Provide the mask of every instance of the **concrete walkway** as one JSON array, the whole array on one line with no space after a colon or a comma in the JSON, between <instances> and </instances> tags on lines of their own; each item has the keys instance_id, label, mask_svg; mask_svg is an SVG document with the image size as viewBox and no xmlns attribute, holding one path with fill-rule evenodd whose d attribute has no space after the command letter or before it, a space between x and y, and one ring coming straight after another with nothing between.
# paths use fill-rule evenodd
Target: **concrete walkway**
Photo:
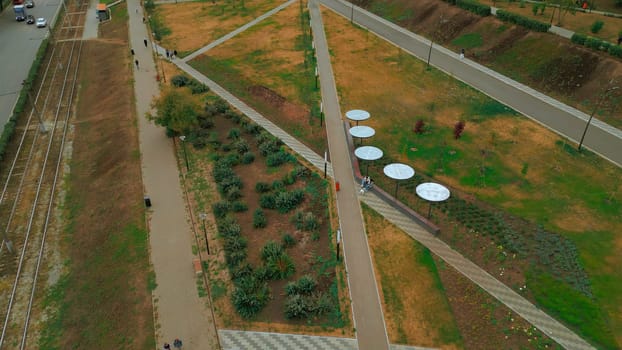
<instances>
[{"instance_id":1,"label":"concrete walkway","mask_svg":"<svg viewBox=\"0 0 622 350\"><path fill-rule=\"evenodd\" d=\"M512 108L553 131L578 143L588 120L589 115L556 100L535 90L468 59L460 59L458 54L438 45L433 45L430 63L437 68L458 79ZM430 45L430 41L348 2L341 0L320 0L322 4L349 20L353 17L354 23L366 28L373 33L423 60L427 60ZM622 131L594 118L586 135L584 145L591 150L619 166L622 166Z\"/></svg>"},{"instance_id":2,"label":"concrete walkway","mask_svg":"<svg viewBox=\"0 0 622 350\"><path fill-rule=\"evenodd\" d=\"M308 350L358 350L357 339L291 334L259 332L224 330L219 330L219 335L222 340L223 350L262 350L266 349L275 350L290 350L295 349ZM433 350L429 348L391 344L390 350Z\"/></svg>"},{"instance_id":3,"label":"concrete walkway","mask_svg":"<svg viewBox=\"0 0 622 350\"><path fill-rule=\"evenodd\" d=\"M143 180L146 192L151 198L153 206L149 213L149 221L151 258L156 276L157 287L153 292L156 323L156 339L159 349L165 341L171 343L176 338L182 339L185 349L217 349L217 337L213 321L205 300L198 297L196 281L192 263L194 256L191 248L194 242L186 214L186 209L179 178L178 167L171 140L166 137L164 130L146 119L145 114L151 111L150 105L154 97L159 96L159 86L156 80L156 70L151 46L145 47L143 40L148 37L148 31L142 21L142 11L135 11L139 6L139 0L128 0L130 46L134 49L140 68L134 70L136 106L138 118Z\"/></svg>"}]
</instances>

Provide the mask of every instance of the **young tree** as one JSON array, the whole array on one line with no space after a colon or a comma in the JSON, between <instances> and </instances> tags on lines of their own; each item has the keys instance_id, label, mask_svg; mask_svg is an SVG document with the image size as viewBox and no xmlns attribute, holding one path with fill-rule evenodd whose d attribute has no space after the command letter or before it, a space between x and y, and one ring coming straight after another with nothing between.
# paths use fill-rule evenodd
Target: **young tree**
<instances>
[{"instance_id":1,"label":"young tree","mask_svg":"<svg viewBox=\"0 0 622 350\"><path fill-rule=\"evenodd\" d=\"M190 94L184 92L176 89L173 89L161 96L155 103L156 115L151 117L157 125L165 126L173 135L182 135L195 128L198 127L198 113L200 106L192 99Z\"/></svg>"},{"instance_id":2,"label":"young tree","mask_svg":"<svg viewBox=\"0 0 622 350\"><path fill-rule=\"evenodd\" d=\"M460 138L462 133L464 130L465 126L465 122L463 121L458 121L454 126L454 130L453 132L455 140Z\"/></svg>"}]
</instances>

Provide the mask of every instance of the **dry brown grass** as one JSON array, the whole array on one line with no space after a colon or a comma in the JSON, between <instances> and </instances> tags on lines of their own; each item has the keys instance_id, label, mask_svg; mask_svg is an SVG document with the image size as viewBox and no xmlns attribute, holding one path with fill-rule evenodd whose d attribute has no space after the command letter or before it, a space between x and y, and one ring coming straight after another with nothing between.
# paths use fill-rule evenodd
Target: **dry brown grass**
<instances>
[{"instance_id":1,"label":"dry brown grass","mask_svg":"<svg viewBox=\"0 0 622 350\"><path fill-rule=\"evenodd\" d=\"M445 349L455 349L460 347L453 343L446 343L440 337L441 327L452 328L455 323L444 294L439 290L433 274L427 266L420 264L423 247L414 242L412 238L370 209L365 206L364 215L369 245L373 259L375 272L389 335L390 343L398 343L429 347L437 347Z\"/></svg>"},{"instance_id":2,"label":"dry brown grass","mask_svg":"<svg viewBox=\"0 0 622 350\"><path fill-rule=\"evenodd\" d=\"M158 5L157 14L163 21L165 27L170 29L172 33L164 37L162 41L162 46L182 52L194 51L202 47L227 33L232 31L262 14L277 6L279 2L272 0L244 0L244 8L240 7L241 2L188 2Z\"/></svg>"}]
</instances>

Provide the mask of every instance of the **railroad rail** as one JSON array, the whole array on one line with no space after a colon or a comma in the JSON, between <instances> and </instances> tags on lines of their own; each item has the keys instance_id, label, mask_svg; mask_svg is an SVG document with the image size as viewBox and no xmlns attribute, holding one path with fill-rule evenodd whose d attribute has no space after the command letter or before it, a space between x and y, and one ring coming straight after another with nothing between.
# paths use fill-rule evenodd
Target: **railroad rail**
<instances>
[{"instance_id":1,"label":"railroad rail","mask_svg":"<svg viewBox=\"0 0 622 350\"><path fill-rule=\"evenodd\" d=\"M19 122L16 128L15 141L7 153L15 156L1 173L3 184L0 199L0 229L2 233L2 244L0 248L0 319L3 323L0 338L0 350L4 347L35 348L37 339L29 339L28 332L36 310L37 284L44 256L46 238L53 219L53 210L56 205L55 196L64 160L64 148L69 136L69 127L73 109L82 44L81 38L88 5L86 0L71 0L64 5L65 11L60 26L50 33L50 48L42 66L44 70L36 83L36 96L28 96L32 109L27 118Z\"/></svg>"}]
</instances>

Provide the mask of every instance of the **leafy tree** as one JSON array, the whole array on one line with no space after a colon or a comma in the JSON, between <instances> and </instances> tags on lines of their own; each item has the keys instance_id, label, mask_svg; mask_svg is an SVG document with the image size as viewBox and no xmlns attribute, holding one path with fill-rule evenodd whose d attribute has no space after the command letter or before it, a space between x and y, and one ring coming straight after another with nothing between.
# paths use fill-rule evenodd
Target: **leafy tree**
<instances>
[{"instance_id":1,"label":"leafy tree","mask_svg":"<svg viewBox=\"0 0 622 350\"><path fill-rule=\"evenodd\" d=\"M152 116L152 120L158 125L166 127L173 135L182 135L199 126L198 113L200 107L188 94L178 90L170 90L155 102L155 107L157 111L156 116Z\"/></svg>"}]
</instances>

